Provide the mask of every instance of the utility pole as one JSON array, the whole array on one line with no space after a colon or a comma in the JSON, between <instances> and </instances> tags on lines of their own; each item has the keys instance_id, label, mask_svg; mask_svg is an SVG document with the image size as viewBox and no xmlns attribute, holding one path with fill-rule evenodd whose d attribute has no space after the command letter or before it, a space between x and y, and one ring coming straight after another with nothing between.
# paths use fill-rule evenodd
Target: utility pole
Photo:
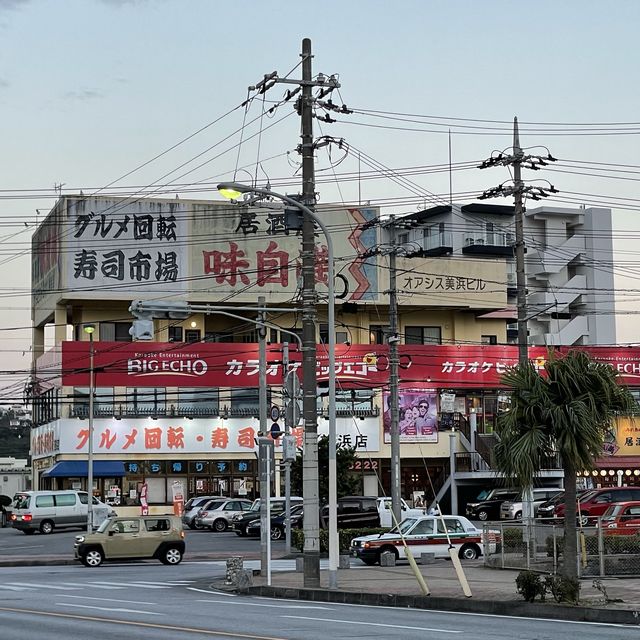
<instances>
[{"instance_id":1,"label":"utility pole","mask_svg":"<svg viewBox=\"0 0 640 640\"><path fill-rule=\"evenodd\" d=\"M390 429L391 449L391 486L392 508L395 523L399 523L402 519L401 506L401 472L400 449L399 414L399 365L398 346L400 338L398 324L397 287L397 280L396 259L397 255L396 228L393 218L388 225L390 233L390 241L391 249L389 255L390 274L389 303L389 316L390 330L388 339L389 347L389 362L390 368L389 391Z\"/></svg>"},{"instance_id":2,"label":"utility pole","mask_svg":"<svg viewBox=\"0 0 640 640\"><path fill-rule=\"evenodd\" d=\"M556 160L549 152L547 157L525 154L520 146L517 116L514 118L512 154L501 153L486 160L478 167L482 169L500 165L513 167L513 186L507 186L502 184L484 192L479 199L512 195L514 199L515 233L515 250L517 302L518 350L518 361L521 366L528 364L528 330L527 291L525 260L526 249L524 235L524 216L525 210L523 199L525 194L533 200L539 200L559 191L550 183L549 189L524 184L521 175L522 166L536 170ZM535 552L535 540L533 498L532 485L523 488L523 520L525 524L525 539L530 554Z\"/></svg>"},{"instance_id":3,"label":"utility pole","mask_svg":"<svg viewBox=\"0 0 640 640\"><path fill-rule=\"evenodd\" d=\"M302 304L303 352L302 357L304 438L303 461L304 543L303 555L304 586L310 588L320 587L319 500L317 421L316 333L315 246L315 236L314 221L307 215L303 215L302 240L302 277L303 281ZM316 202L313 127L312 59L311 39L305 38L302 42L302 86L299 108L301 119L302 193L302 204L313 210Z\"/></svg>"},{"instance_id":4,"label":"utility pole","mask_svg":"<svg viewBox=\"0 0 640 640\"><path fill-rule=\"evenodd\" d=\"M259 429L261 438L267 438L267 380L266 341L266 328L264 323L266 319L264 310L267 299L263 296L258 296L258 303L259 312L256 320L259 342ZM270 568L270 555L268 546L270 541L270 482L271 482L268 468L263 474L266 478L261 477L260 496L261 494L260 512L261 562L261 575L269 578ZM258 452L263 453L269 450L265 447L260 447Z\"/></svg>"}]
</instances>

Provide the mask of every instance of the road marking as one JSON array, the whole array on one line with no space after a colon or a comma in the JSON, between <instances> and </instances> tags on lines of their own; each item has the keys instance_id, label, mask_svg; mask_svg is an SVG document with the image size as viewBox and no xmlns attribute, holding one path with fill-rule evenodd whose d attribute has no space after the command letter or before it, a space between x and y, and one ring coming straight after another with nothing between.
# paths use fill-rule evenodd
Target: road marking
<instances>
[{"instance_id":1,"label":"road marking","mask_svg":"<svg viewBox=\"0 0 640 640\"><path fill-rule=\"evenodd\" d=\"M106 611L110 613L118 612L121 613L134 613L157 616L161 616L165 614L143 610L132 609L112 607L102 607L95 605L86 605L70 603L54 603L59 606L80 608L89 609L93 609L101 611Z\"/></svg>"},{"instance_id":2,"label":"road marking","mask_svg":"<svg viewBox=\"0 0 640 640\"><path fill-rule=\"evenodd\" d=\"M238 597L238 594L233 593L219 592L205 589L201 589L193 587L187 587L187 590L195 591L197 592L209 594L215 593L218 596L234 597Z\"/></svg>"},{"instance_id":3,"label":"road marking","mask_svg":"<svg viewBox=\"0 0 640 640\"><path fill-rule=\"evenodd\" d=\"M243 640L287 640L287 638L271 636L261 636L249 634L244 634L240 632L229 632L191 627L177 626L147 622L123 620L104 617L83 615L57 612L45 612L37 610L5 607L0 607L0 611L24 614L38 615L46 617L53 617L89 621L95 622L110 623L116 625L139 627L175 631L180 633L178 634L190 633L206 635L214 637L225 637ZM62 606L69 606L65 604Z\"/></svg>"},{"instance_id":4,"label":"road marking","mask_svg":"<svg viewBox=\"0 0 640 640\"><path fill-rule=\"evenodd\" d=\"M138 583L134 582L118 582L119 588L132 587L154 589L166 589L171 588L170 586L148 585ZM102 581L93 581L89 584L100 585L109 585L114 586L114 583L110 582Z\"/></svg>"},{"instance_id":5,"label":"road marking","mask_svg":"<svg viewBox=\"0 0 640 640\"><path fill-rule=\"evenodd\" d=\"M3 547L2 553L3 552L10 549L24 549L37 548L41 548L45 546L43 545L21 545L17 546Z\"/></svg>"},{"instance_id":6,"label":"road marking","mask_svg":"<svg viewBox=\"0 0 640 640\"><path fill-rule=\"evenodd\" d=\"M196 602L207 602L229 604L234 604L242 606L251 606L273 608L296 609L327 610L331 610L331 607L308 605L296 605L274 604L267 604L242 601L236 602L230 602L226 600L202 599Z\"/></svg>"},{"instance_id":7,"label":"road marking","mask_svg":"<svg viewBox=\"0 0 640 640\"><path fill-rule=\"evenodd\" d=\"M75 585L80 586L86 588L86 587L97 588L107 590L121 590L126 588L124 587L114 585L102 584L90 583L92 582L83 583L65 582L61 584L70 585Z\"/></svg>"},{"instance_id":8,"label":"road marking","mask_svg":"<svg viewBox=\"0 0 640 640\"><path fill-rule=\"evenodd\" d=\"M284 618L315 621L319 621L325 623L330 622L340 624L345 624L369 626L389 628L425 631L440 633L460 634L464 632L460 630L450 630L439 628L430 628L402 625L378 623L336 619L322 618L302 616L286 615L279 616Z\"/></svg>"},{"instance_id":9,"label":"road marking","mask_svg":"<svg viewBox=\"0 0 640 640\"><path fill-rule=\"evenodd\" d=\"M32 583L13 582L9 582L8 585L17 586L36 589L41 588L47 589L68 591L69 590L78 590L79 587L68 587L37 583L36 584Z\"/></svg>"},{"instance_id":10,"label":"road marking","mask_svg":"<svg viewBox=\"0 0 640 640\"><path fill-rule=\"evenodd\" d=\"M122 600L110 598L91 597L82 595L60 594L63 596L69 598L76 598L86 600L92 600L112 602L116 602L128 604L141 604L146 605L159 606L159 603L146 602L142 601L136 601Z\"/></svg>"},{"instance_id":11,"label":"road marking","mask_svg":"<svg viewBox=\"0 0 640 640\"><path fill-rule=\"evenodd\" d=\"M4 584L0 584L0 589L15 591L27 591L28 589L27 587L23 587L11 586Z\"/></svg>"}]
</instances>

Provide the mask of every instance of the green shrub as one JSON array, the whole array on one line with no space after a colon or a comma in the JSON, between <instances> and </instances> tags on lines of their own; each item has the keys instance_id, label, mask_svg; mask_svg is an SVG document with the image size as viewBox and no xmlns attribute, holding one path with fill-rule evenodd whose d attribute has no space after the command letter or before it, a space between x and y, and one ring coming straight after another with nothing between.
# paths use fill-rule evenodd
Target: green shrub
<instances>
[{"instance_id":1,"label":"green shrub","mask_svg":"<svg viewBox=\"0 0 640 640\"><path fill-rule=\"evenodd\" d=\"M546 588L545 583L539 574L532 571L525 570L519 573L516 579L517 592L528 602L534 602L537 596L544 601L546 593Z\"/></svg>"},{"instance_id":2,"label":"green shrub","mask_svg":"<svg viewBox=\"0 0 640 640\"><path fill-rule=\"evenodd\" d=\"M604 551L605 555L626 554L640 554L640 534L630 535L609 535L605 534L603 539ZM587 555L598 555L598 535L590 535L585 537L585 546ZM558 557L563 554L564 546L564 537L556 537L556 550ZM546 550L549 557L553 557L553 537L549 536L546 540Z\"/></svg>"},{"instance_id":3,"label":"green shrub","mask_svg":"<svg viewBox=\"0 0 640 640\"><path fill-rule=\"evenodd\" d=\"M349 549L351 540L356 537L384 533L389 529L381 528L369 528L367 529L342 529L338 530L339 551L348 551ZM292 546L296 548L301 552L304 548L304 533L302 529L296 529L292 531ZM320 543L320 552L328 553L328 529L321 529L319 537Z\"/></svg>"},{"instance_id":4,"label":"green shrub","mask_svg":"<svg viewBox=\"0 0 640 640\"><path fill-rule=\"evenodd\" d=\"M557 603L565 602L577 604L579 600L580 586L579 580L558 575L556 576L547 576L545 579L545 589L551 593Z\"/></svg>"}]
</instances>

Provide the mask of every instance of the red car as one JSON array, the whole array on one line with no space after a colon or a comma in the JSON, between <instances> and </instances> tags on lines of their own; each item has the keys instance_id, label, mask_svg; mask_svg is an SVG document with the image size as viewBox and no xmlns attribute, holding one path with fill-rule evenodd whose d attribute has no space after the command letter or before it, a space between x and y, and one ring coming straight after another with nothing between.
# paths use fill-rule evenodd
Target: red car
<instances>
[{"instance_id":1,"label":"red car","mask_svg":"<svg viewBox=\"0 0 640 640\"><path fill-rule=\"evenodd\" d=\"M602 516L612 504L633 501L640 501L640 487L609 487L605 488L595 489L582 495L579 500L578 516L581 526L587 526L591 523L595 523L598 516ZM565 502L556 505L554 512L554 517L562 519L565 513Z\"/></svg>"},{"instance_id":2,"label":"red car","mask_svg":"<svg viewBox=\"0 0 640 640\"><path fill-rule=\"evenodd\" d=\"M636 533L640 533L640 501L630 501L613 505L609 507L603 516L601 521L605 534L610 535L631 535Z\"/></svg>"}]
</instances>

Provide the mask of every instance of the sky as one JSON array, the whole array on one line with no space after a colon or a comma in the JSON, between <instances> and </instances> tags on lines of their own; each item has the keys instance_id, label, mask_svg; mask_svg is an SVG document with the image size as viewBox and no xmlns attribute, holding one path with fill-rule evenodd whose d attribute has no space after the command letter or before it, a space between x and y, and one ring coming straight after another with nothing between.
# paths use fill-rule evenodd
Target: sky
<instances>
[{"instance_id":1,"label":"sky","mask_svg":"<svg viewBox=\"0 0 640 640\"><path fill-rule=\"evenodd\" d=\"M575 206L600 202L613 208L615 267L617 295L618 342L637 342L634 312L640 299L639 266L635 249L640 235L638 179L640 175L640 117L639 50L636 45L640 3L630 0L608 3L585 0L539 0L534 3L493 0L410 1L325 0L319 3L279 0L0 0L0 110L3 120L0 161L0 354L0 388L24 380L30 361L30 239L36 224L54 205L57 185L66 193L93 193L109 184L134 194L140 186L156 185L161 195L218 199L214 185L233 176L236 165L254 174L259 157L258 180L298 179L299 122L289 102L279 108L272 119L260 114L283 96L282 84L251 104L247 112L240 107L249 87L274 70L297 79L301 39L312 38L314 73L337 74L342 88L333 101L347 104L356 113L336 116L337 123L317 125L315 133L346 140L350 153L318 151L320 202L388 199L384 213L409 213L449 196L449 173L420 171L410 177L412 186L387 179L336 182L333 173L371 171L373 164L395 169L449 163L449 128L453 163L474 163L510 145L509 121L519 117L522 146L545 145L563 166L544 174L561 192L557 205ZM455 200L462 203L509 178L506 169L478 170L472 168L452 172ZM191 135L190 139L129 175L125 175ZM238 154L243 117L246 125Z\"/></svg>"}]
</instances>

